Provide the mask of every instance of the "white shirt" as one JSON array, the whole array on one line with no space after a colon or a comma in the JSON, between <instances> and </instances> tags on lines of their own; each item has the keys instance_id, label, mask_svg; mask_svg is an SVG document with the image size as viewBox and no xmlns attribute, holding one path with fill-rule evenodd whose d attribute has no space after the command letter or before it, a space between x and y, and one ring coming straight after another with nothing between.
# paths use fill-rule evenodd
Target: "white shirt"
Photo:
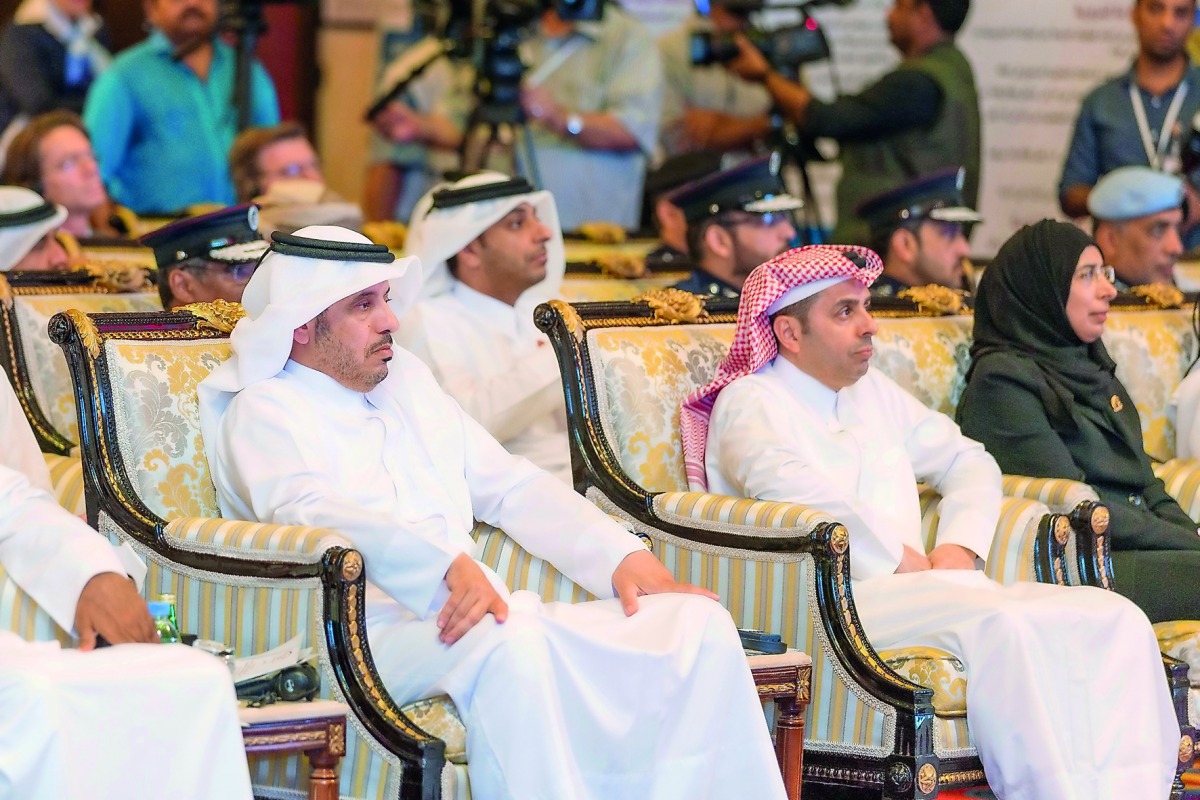
<instances>
[{"instance_id":1,"label":"white shirt","mask_svg":"<svg viewBox=\"0 0 1200 800\"><path fill-rule=\"evenodd\" d=\"M444 390L511 453L523 456L569 485L572 481L564 395L557 361L549 341L532 324L532 303L522 298L515 307L454 281L450 292L424 301L406 315L397 340L428 365Z\"/></svg>"},{"instance_id":2,"label":"white shirt","mask_svg":"<svg viewBox=\"0 0 1200 800\"><path fill-rule=\"evenodd\" d=\"M0 371L0 465L14 470L24 475L33 486L49 494L53 493L48 467L35 439L32 429L6 374Z\"/></svg>"},{"instance_id":3,"label":"white shirt","mask_svg":"<svg viewBox=\"0 0 1200 800\"><path fill-rule=\"evenodd\" d=\"M233 518L328 527L343 533L364 554L368 579L420 619L435 615L448 595L443 578L454 557L476 550L470 534L475 518L502 528L529 551L547 560L599 598L614 597L610 578L623 557L642 548L640 541L570 489L523 459L509 454L440 389L427 368L410 353L398 348L387 378L366 396L345 387L326 375L290 361L278 376L246 387L231 402L216 431L204 431L205 438L216 442L213 473L223 514Z\"/></svg>"},{"instance_id":4,"label":"white shirt","mask_svg":"<svg viewBox=\"0 0 1200 800\"><path fill-rule=\"evenodd\" d=\"M706 467L710 492L816 506L847 526L851 536L851 572L856 581L892 573L900 563L905 545L920 553L925 552L916 482L924 481L942 493L937 544L956 543L987 559L1000 510L1001 489L999 468L980 444L965 437L949 418L926 407L873 367L855 384L836 393L780 356L759 372L737 380L720 392L714 406L706 446Z\"/></svg>"}]
</instances>

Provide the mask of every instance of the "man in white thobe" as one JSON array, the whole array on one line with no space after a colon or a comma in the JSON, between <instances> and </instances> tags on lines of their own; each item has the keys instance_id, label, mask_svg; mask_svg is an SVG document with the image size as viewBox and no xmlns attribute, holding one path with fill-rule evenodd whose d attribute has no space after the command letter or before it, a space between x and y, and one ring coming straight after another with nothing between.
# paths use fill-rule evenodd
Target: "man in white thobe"
<instances>
[{"instance_id":1,"label":"man in white thobe","mask_svg":"<svg viewBox=\"0 0 1200 800\"><path fill-rule=\"evenodd\" d=\"M1000 475L993 459L944 415L928 409L869 364L875 324L869 313L869 286L883 270L878 256L864 248L813 247L795 249L759 267L748 279L733 345L714 382L685 400L682 416L690 480L712 492L813 505L830 513L850 530L854 602L867 636L877 649L927 645L951 651L966 663L968 722L990 785L999 797L1038 800L1168 797L1180 736L1154 635L1145 615L1123 597L1095 588L1022 583L1001 587L977 569L989 552L1000 509ZM942 495L936 547L925 553L916 481L932 484Z\"/></svg>"},{"instance_id":2,"label":"man in white thobe","mask_svg":"<svg viewBox=\"0 0 1200 800\"><path fill-rule=\"evenodd\" d=\"M225 665L212 656L181 645L159 645L153 621L127 573L127 566L107 540L57 505L47 491L49 476L7 379L0 376L0 566L60 627L80 637L80 648L63 650L57 642L29 642L7 629L0 632L0 800L71 800L86 798L251 798L251 789L231 678ZM98 634L114 646L94 650ZM13 466L31 467L29 478Z\"/></svg>"},{"instance_id":3,"label":"man in white thobe","mask_svg":"<svg viewBox=\"0 0 1200 800\"><path fill-rule=\"evenodd\" d=\"M367 622L373 656L390 693L400 703L448 693L465 719L471 794L479 798L649 798L732 797L781 798L782 783L751 677L732 620L708 592L677 583L641 542L553 477L506 451L441 390L419 358L391 345L397 312L415 297L421 278L416 258L394 263L389 251L341 227L310 227L276 239L244 293L247 314L230 337L234 356L200 385L201 424L223 514L233 518L335 527L364 553L368 581ZM474 559L473 519L495 524L602 600L577 604L544 603L530 591L508 592L499 576Z\"/></svg>"},{"instance_id":4,"label":"man in white thobe","mask_svg":"<svg viewBox=\"0 0 1200 800\"><path fill-rule=\"evenodd\" d=\"M537 304L557 296L565 270L565 252L554 199L548 191L536 191L522 178L511 179L501 173L484 172L436 189L417 202L405 250L426 266L423 299L403 317L397 341L427 364L443 389L511 453L525 457L570 485L571 471L564 395L557 360L547 338L534 326L533 311Z\"/></svg>"}]
</instances>

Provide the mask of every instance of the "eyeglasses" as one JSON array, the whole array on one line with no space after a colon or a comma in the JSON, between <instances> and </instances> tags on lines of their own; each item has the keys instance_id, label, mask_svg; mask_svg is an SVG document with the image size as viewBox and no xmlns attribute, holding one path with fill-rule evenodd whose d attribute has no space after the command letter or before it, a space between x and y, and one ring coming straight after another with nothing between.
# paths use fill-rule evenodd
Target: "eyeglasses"
<instances>
[{"instance_id":1,"label":"eyeglasses","mask_svg":"<svg viewBox=\"0 0 1200 800\"><path fill-rule=\"evenodd\" d=\"M227 276L237 283L246 283L254 273L258 265L257 261L237 263L227 263L211 261L184 266L187 269L194 269L223 272Z\"/></svg>"},{"instance_id":2,"label":"eyeglasses","mask_svg":"<svg viewBox=\"0 0 1200 800\"><path fill-rule=\"evenodd\" d=\"M721 222L726 225L751 225L761 227L772 227L782 222L794 225L794 217L792 211L775 211L762 213L736 212L726 214Z\"/></svg>"},{"instance_id":3,"label":"eyeglasses","mask_svg":"<svg viewBox=\"0 0 1200 800\"><path fill-rule=\"evenodd\" d=\"M1114 284L1116 278L1115 267L1108 265L1088 265L1079 269L1075 274L1075 279L1083 283L1088 284L1092 283L1097 276L1103 276L1109 284Z\"/></svg>"},{"instance_id":4,"label":"eyeglasses","mask_svg":"<svg viewBox=\"0 0 1200 800\"><path fill-rule=\"evenodd\" d=\"M271 177L278 178L295 178L320 174L320 165L319 161L314 160L302 162L292 162L270 172L265 174Z\"/></svg>"}]
</instances>

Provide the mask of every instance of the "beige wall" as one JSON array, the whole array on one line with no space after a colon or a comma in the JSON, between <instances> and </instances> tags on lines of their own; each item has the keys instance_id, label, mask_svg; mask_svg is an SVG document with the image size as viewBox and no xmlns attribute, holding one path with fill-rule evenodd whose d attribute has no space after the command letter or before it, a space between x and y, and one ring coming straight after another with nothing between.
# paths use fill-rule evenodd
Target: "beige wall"
<instances>
[{"instance_id":1,"label":"beige wall","mask_svg":"<svg viewBox=\"0 0 1200 800\"><path fill-rule=\"evenodd\" d=\"M374 30L322 27L318 33L318 60L321 78L316 101L316 137L328 185L347 199L361 201L368 133L363 114L369 104L378 48L377 35Z\"/></svg>"}]
</instances>

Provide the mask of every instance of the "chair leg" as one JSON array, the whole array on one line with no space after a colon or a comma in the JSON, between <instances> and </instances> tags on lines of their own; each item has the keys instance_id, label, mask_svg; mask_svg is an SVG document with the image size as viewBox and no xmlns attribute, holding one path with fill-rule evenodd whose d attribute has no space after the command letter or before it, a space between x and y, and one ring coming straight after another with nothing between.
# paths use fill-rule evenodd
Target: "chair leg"
<instances>
[{"instance_id":1,"label":"chair leg","mask_svg":"<svg viewBox=\"0 0 1200 800\"><path fill-rule=\"evenodd\" d=\"M775 703L777 716L776 723L776 752L786 791L789 800L800 800L803 763L804 725L804 717L801 705L793 698L776 698Z\"/></svg>"},{"instance_id":2,"label":"chair leg","mask_svg":"<svg viewBox=\"0 0 1200 800\"><path fill-rule=\"evenodd\" d=\"M339 783L336 768L342 756L331 753L328 749L307 751L311 767L308 798L312 800L338 800Z\"/></svg>"}]
</instances>

